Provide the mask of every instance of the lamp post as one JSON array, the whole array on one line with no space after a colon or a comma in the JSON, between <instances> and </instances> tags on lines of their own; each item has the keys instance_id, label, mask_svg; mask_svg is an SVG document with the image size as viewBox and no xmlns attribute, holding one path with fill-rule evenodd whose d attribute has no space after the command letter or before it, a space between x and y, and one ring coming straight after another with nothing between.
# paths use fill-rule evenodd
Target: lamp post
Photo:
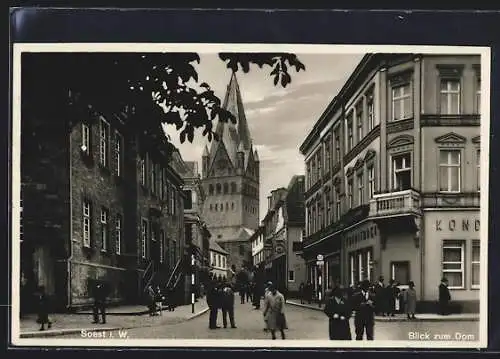
<instances>
[{"instance_id":1,"label":"lamp post","mask_svg":"<svg viewBox=\"0 0 500 359\"><path fill-rule=\"evenodd\" d=\"M195 257L194 253L191 253L191 301L192 313L196 312L195 311Z\"/></svg>"}]
</instances>

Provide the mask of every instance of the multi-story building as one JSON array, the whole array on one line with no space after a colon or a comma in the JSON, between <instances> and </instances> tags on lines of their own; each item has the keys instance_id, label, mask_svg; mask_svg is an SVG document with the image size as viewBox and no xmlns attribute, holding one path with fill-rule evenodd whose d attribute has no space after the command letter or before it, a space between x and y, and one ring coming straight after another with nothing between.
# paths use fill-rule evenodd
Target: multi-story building
<instances>
[{"instance_id":1,"label":"multi-story building","mask_svg":"<svg viewBox=\"0 0 500 359\"><path fill-rule=\"evenodd\" d=\"M108 289L108 298L112 303L140 301L145 285L164 283L169 277L184 246L182 186L182 179L170 165L170 148L160 128L148 132L138 131L132 107L127 112L105 113L85 102L84 97L79 100L71 93L53 93L39 106L34 106L33 97L46 89L33 78L23 76L22 98L21 175L22 220L21 265L22 276L21 301L23 309L30 308L30 300L39 286L43 285L57 309L82 307L92 303L92 290L97 281L104 283Z\"/></svg>"},{"instance_id":2,"label":"multi-story building","mask_svg":"<svg viewBox=\"0 0 500 359\"><path fill-rule=\"evenodd\" d=\"M363 279L375 280L380 276L405 284L415 282L421 310L429 309L438 298L438 287L441 277L448 278L453 301L464 310L478 310L479 294L479 256L480 140L479 136L481 87L480 56L465 55L370 54L363 58L338 94L327 107L301 146L300 151L305 156L306 174L306 237L301 250L308 264L308 276L318 290L319 275L326 284L339 279L344 285L351 285ZM324 266L316 266L317 254L324 256Z\"/></svg>"},{"instance_id":3,"label":"multi-story building","mask_svg":"<svg viewBox=\"0 0 500 359\"><path fill-rule=\"evenodd\" d=\"M249 263L251 256L251 251L249 239L253 232L251 229L257 227L259 222L259 187L260 166L257 151L253 149L250 133L244 111L241 95L235 73L233 73L226 92L223 107L232 113L236 119L236 123L228 122L218 122L215 132L218 136L218 140L211 140L210 149L206 145L202 157L202 181L204 190L207 196L203 206L203 218L216 242L229 253L228 260L229 268L234 264L238 270Z\"/></svg>"},{"instance_id":4,"label":"multi-story building","mask_svg":"<svg viewBox=\"0 0 500 359\"><path fill-rule=\"evenodd\" d=\"M253 265L257 267L263 265L266 273L266 278L277 284L279 288L290 294L297 294L301 282L305 282L306 278L305 264L303 259L294 251L296 244L302 242L305 223L304 216L304 176L294 176L290 182L288 188L280 188L273 190L268 198L268 211L260 226L256 230L250 239L252 250Z\"/></svg>"},{"instance_id":5,"label":"multi-story building","mask_svg":"<svg viewBox=\"0 0 500 359\"><path fill-rule=\"evenodd\" d=\"M211 267L211 274L218 278L226 279L228 275L228 257L229 253L222 248L214 239L210 239L209 246L210 259Z\"/></svg>"}]
</instances>

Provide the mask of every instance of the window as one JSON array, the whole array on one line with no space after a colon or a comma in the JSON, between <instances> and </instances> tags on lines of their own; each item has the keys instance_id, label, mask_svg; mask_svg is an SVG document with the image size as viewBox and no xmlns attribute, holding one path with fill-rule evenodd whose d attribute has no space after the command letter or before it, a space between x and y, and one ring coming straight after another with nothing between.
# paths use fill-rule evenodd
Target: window
<instances>
[{"instance_id":1,"label":"window","mask_svg":"<svg viewBox=\"0 0 500 359\"><path fill-rule=\"evenodd\" d=\"M175 209L176 203L176 192L174 186L171 186L170 193L170 203L171 213L173 216L176 212L176 207Z\"/></svg>"},{"instance_id":2,"label":"window","mask_svg":"<svg viewBox=\"0 0 500 359\"><path fill-rule=\"evenodd\" d=\"M221 190L222 188L220 183L217 183L216 186L216 194L221 194Z\"/></svg>"},{"instance_id":3,"label":"window","mask_svg":"<svg viewBox=\"0 0 500 359\"><path fill-rule=\"evenodd\" d=\"M375 175L374 166L370 166L369 168L368 166L368 182L369 198L372 199L375 191Z\"/></svg>"},{"instance_id":4,"label":"window","mask_svg":"<svg viewBox=\"0 0 500 359\"><path fill-rule=\"evenodd\" d=\"M289 270L288 273L288 282L294 282L295 280L295 275L294 270Z\"/></svg>"},{"instance_id":5,"label":"window","mask_svg":"<svg viewBox=\"0 0 500 359\"><path fill-rule=\"evenodd\" d=\"M364 278L365 274L365 268L363 259L363 254L360 252L359 251L357 256L358 262L358 281L360 282L366 278Z\"/></svg>"},{"instance_id":6,"label":"window","mask_svg":"<svg viewBox=\"0 0 500 359\"><path fill-rule=\"evenodd\" d=\"M460 80L456 79L443 79L441 81L440 94L441 100L440 104L441 114L451 115L460 113Z\"/></svg>"},{"instance_id":7,"label":"window","mask_svg":"<svg viewBox=\"0 0 500 359\"><path fill-rule=\"evenodd\" d=\"M311 227L311 233L315 233L317 228L316 225L317 218L316 215L316 204L313 204L312 207L312 211L311 218L312 222Z\"/></svg>"},{"instance_id":8,"label":"window","mask_svg":"<svg viewBox=\"0 0 500 359\"><path fill-rule=\"evenodd\" d=\"M353 122L352 113L348 116L347 121L347 151L350 151L353 147Z\"/></svg>"},{"instance_id":9,"label":"window","mask_svg":"<svg viewBox=\"0 0 500 359\"><path fill-rule=\"evenodd\" d=\"M139 160L140 164L140 181L141 185L146 186L146 162L144 158L142 158Z\"/></svg>"},{"instance_id":10,"label":"window","mask_svg":"<svg viewBox=\"0 0 500 359\"><path fill-rule=\"evenodd\" d=\"M141 224L141 254L142 258L146 258L146 245L148 238L148 223L146 219L142 219Z\"/></svg>"},{"instance_id":11,"label":"window","mask_svg":"<svg viewBox=\"0 0 500 359\"><path fill-rule=\"evenodd\" d=\"M362 103L361 103L357 105L356 110L356 115L357 135L357 142L359 142L363 139L364 135L363 130L363 110Z\"/></svg>"},{"instance_id":12,"label":"window","mask_svg":"<svg viewBox=\"0 0 500 359\"><path fill-rule=\"evenodd\" d=\"M350 259L350 279L349 277L350 286L353 286L355 283L356 273L355 262L355 258L354 254L351 254L349 255Z\"/></svg>"},{"instance_id":13,"label":"window","mask_svg":"<svg viewBox=\"0 0 500 359\"><path fill-rule=\"evenodd\" d=\"M117 176L121 176L122 166L123 139L121 135L117 130L115 133L115 162L116 160L115 167L115 172Z\"/></svg>"},{"instance_id":14,"label":"window","mask_svg":"<svg viewBox=\"0 0 500 359\"><path fill-rule=\"evenodd\" d=\"M121 243L122 239L122 216L118 214L116 219L115 228L115 250L116 254L121 254L122 247Z\"/></svg>"},{"instance_id":15,"label":"window","mask_svg":"<svg viewBox=\"0 0 500 359\"><path fill-rule=\"evenodd\" d=\"M361 172L357 174L358 195L358 205L362 205L364 202L364 177L363 172Z\"/></svg>"},{"instance_id":16,"label":"window","mask_svg":"<svg viewBox=\"0 0 500 359\"><path fill-rule=\"evenodd\" d=\"M481 113L481 78L480 76L476 76L476 90L475 97L476 113L479 114Z\"/></svg>"},{"instance_id":17,"label":"window","mask_svg":"<svg viewBox=\"0 0 500 359\"><path fill-rule=\"evenodd\" d=\"M311 173L312 179L311 184L315 184L316 182L316 169L315 156L313 156L313 158L311 162Z\"/></svg>"},{"instance_id":18,"label":"window","mask_svg":"<svg viewBox=\"0 0 500 359\"><path fill-rule=\"evenodd\" d=\"M406 190L411 188L411 156L410 152L405 154L399 155L393 157L393 190Z\"/></svg>"},{"instance_id":19,"label":"window","mask_svg":"<svg viewBox=\"0 0 500 359\"><path fill-rule=\"evenodd\" d=\"M84 200L83 205L83 245L86 247L90 247L91 243L91 211L91 205L90 201L86 200Z\"/></svg>"},{"instance_id":20,"label":"window","mask_svg":"<svg viewBox=\"0 0 500 359\"><path fill-rule=\"evenodd\" d=\"M347 188L348 202L348 207L349 209L353 208L353 177L349 178L347 182L348 184Z\"/></svg>"},{"instance_id":21,"label":"window","mask_svg":"<svg viewBox=\"0 0 500 359\"><path fill-rule=\"evenodd\" d=\"M478 240L473 240L472 242L471 265L471 287L474 288L479 288L480 282L480 241Z\"/></svg>"},{"instance_id":22,"label":"window","mask_svg":"<svg viewBox=\"0 0 500 359\"><path fill-rule=\"evenodd\" d=\"M88 124L82 123L82 138L81 151L86 154L90 154L90 129Z\"/></svg>"},{"instance_id":23,"label":"window","mask_svg":"<svg viewBox=\"0 0 500 359\"><path fill-rule=\"evenodd\" d=\"M231 193L233 193L233 194L237 192L237 187L236 183L232 182L231 185Z\"/></svg>"},{"instance_id":24,"label":"window","mask_svg":"<svg viewBox=\"0 0 500 359\"><path fill-rule=\"evenodd\" d=\"M156 185L156 170L157 172L156 164L151 161L150 162L150 178L151 192L154 194L156 194L157 190Z\"/></svg>"},{"instance_id":25,"label":"window","mask_svg":"<svg viewBox=\"0 0 500 359\"><path fill-rule=\"evenodd\" d=\"M209 186L209 195L213 195L214 193L214 187L211 183Z\"/></svg>"},{"instance_id":26,"label":"window","mask_svg":"<svg viewBox=\"0 0 500 359\"><path fill-rule=\"evenodd\" d=\"M367 256L367 278L371 283L373 276L373 269L372 258L372 254L371 250L369 250L366 252Z\"/></svg>"},{"instance_id":27,"label":"window","mask_svg":"<svg viewBox=\"0 0 500 359\"><path fill-rule=\"evenodd\" d=\"M321 148L317 153L316 155L317 159L317 173L316 178L318 181L321 177L322 173L322 155Z\"/></svg>"},{"instance_id":28,"label":"window","mask_svg":"<svg viewBox=\"0 0 500 359\"><path fill-rule=\"evenodd\" d=\"M331 196L330 192L328 192L325 199L326 201L326 216L325 221L326 219L326 224L329 225L332 221L332 212L331 214L332 206Z\"/></svg>"},{"instance_id":29,"label":"window","mask_svg":"<svg viewBox=\"0 0 500 359\"><path fill-rule=\"evenodd\" d=\"M410 85L408 82L407 84L396 86L392 88L392 108L393 120L400 120L412 117L411 116L411 104Z\"/></svg>"},{"instance_id":30,"label":"window","mask_svg":"<svg viewBox=\"0 0 500 359\"><path fill-rule=\"evenodd\" d=\"M443 242L442 267L443 277L448 278L449 287L450 289L457 288L464 288L464 241L444 240Z\"/></svg>"},{"instance_id":31,"label":"window","mask_svg":"<svg viewBox=\"0 0 500 359\"><path fill-rule=\"evenodd\" d=\"M325 157L325 173L328 173L330 170L330 160L331 162L330 155L330 137L328 137L324 145Z\"/></svg>"},{"instance_id":32,"label":"window","mask_svg":"<svg viewBox=\"0 0 500 359\"><path fill-rule=\"evenodd\" d=\"M367 95L367 105L368 125L368 130L366 131L370 132L375 126L375 122L374 103L373 92L372 92Z\"/></svg>"},{"instance_id":33,"label":"window","mask_svg":"<svg viewBox=\"0 0 500 359\"><path fill-rule=\"evenodd\" d=\"M440 150L440 192L460 192L460 150Z\"/></svg>"},{"instance_id":34,"label":"window","mask_svg":"<svg viewBox=\"0 0 500 359\"><path fill-rule=\"evenodd\" d=\"M223 186L223 192L224 194L228 194L229 190L229 187L227 183L224 183Z\"/></svg>"},{"instance_id":35,"label":"window","mask_svg":"<svg viewBox=\"0 0 500 359\"><path fill-rule=\"evenodd\" d=\"M397 283L404 284L408 284L410 280L410 263L407 261L398 261L394 262L391 262L391 278L394 279Z\"/></svg>"},{"instance_id":36,"label":"window","mask_svg":"<svg viewBox=\"0 0 500 359\"><path fill-rule=\"evenodd\" d=\"M193 207L192 195L192 191L190 190L184 190L185 199L184 200L184 209L192 209Z\"/></svg>"},{"instance_id":37,"label":"window","mask_svg":"<svg viewBox=\"0 0 500 359\"><path fill-rule=\"evenodd\" d=\"M100 164L103 166L108 166L108 152L109 134L110 128L109 124L105 120L101 118L100 125Z\"/></svg>"},{"instance_id":38,"label":"window","mask_svg":"<svg viewBox=\"0 0 500 359\"><path fill-rule=\"evenodd\" d=\"M109 231L108 224L108 219L109 213L107 209L103 208L101 210L100 223L101 221L101 241L102 251L107 251L108 249L108 235Z\"/></svg>"},{"instance_id":39,"label":"window","mask_svg":"<svg viewBox=\"0 0 500 359\"><path fill-rule=\"evenodd\" d=\"M480 171L480 149L477 149L476 152L476 176L477 190L480 191L481 180Z\"/></svg>"},{"instance_id":40,"label":"window","mask_svg":"<svg viewBox=\"0 0 500 359\"><path fill-rule=\"evenodd\" d=\"M338 220L340 219L341 213L341 203L340 192L340 188L341 187L337 186L335 188L335 219Z\"/></svg>"},{"instance_id":41,"label":"window","mask_svg":"<svg viewBox=\"0 0 500 359\"><path fill-rule=\"evenodd\" d=\"M337 127L334 132L334 134L335 140L334 138L335 144L335 163L341 162L340 161L341 157L341 153L340 134L339 127Z\"/></svg>"},{"instance_id":42,"label":"window","mask_svg":"<svg viewBox=\"0 0 500 359\"><path fill-rule=\"evenodd\" d=\"M163 263L164 261L164 250L165 234L163 230L161 230L160 233L160 238L159 249L160 253L158 254L160 255L159 258L160 263Z\"/></svg>"}]
</instances>

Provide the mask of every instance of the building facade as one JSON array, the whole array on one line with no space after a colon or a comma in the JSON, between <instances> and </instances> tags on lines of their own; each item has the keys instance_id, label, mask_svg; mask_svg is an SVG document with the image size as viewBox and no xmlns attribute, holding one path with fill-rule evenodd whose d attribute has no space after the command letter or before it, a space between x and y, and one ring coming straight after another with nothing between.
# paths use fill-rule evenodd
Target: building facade
<instances>
[{"instance_id":1,"label":"building facade","mask_svg":"<svg viewBox=\"0 0 500 359\"><path fill-rule=\"evenodd\" d=\"M257 267L265 267L266 279L275 282L279 289L290 295L298 294L300 284L306 281L305 262L301 256L294 252L297 243L301 243L305 226L304 211L304 176L294 176L287 188L279 188L273 191L268 198L268 211L260 226L256 230L250 239L252 250L253 265Z\"/></svg>"},{"instance_id":2,"label":"building facade","mask_svg":"<svg viewBox=\"0 0 500 359\"><path fill-rule=\"evenodd\" d=\"M374 281L381 275L405 285L412 280L416 286L420 310L431 309L438 298L437 288L442 277L448 278L453 302L461 311L477 311L479 300L479 204L480 104L481 88L480 57L471 55L370 54L365 56L324 112L299 149L305 157L306 173L306 238L300 249L308 265L308 277L320 293L332 282L339 281L345 285L352 285L364 279ZM324 265L316 266L317 254L324 256ZM319 276L325 285L319 286Z\"/></svg>"},{"instance_id":3,"label":"building facade","mask_svg":"<svg viewBox=\"0 0 500 359\"><path fill-rule=\"evenodd\" d=\"M219 138L205 147L202 158L202 182L204 191L207 195L203 207L203 218L216 242L228 253L228 266L236 265L237 270L250 263L251 251L249 239L259 222L259 190L260 166L257 152L253 146L236 77L233 72L222 106L236 117L236 123L228 122L218 122L215 132Z\"/></svg>"},{"instance_id":4,"label":"building facade","mask_svg":"<svg viewBox=\"0 0 500 359\"><path fill-rule=\"evenodd\" d=\"M228 265L228 257L229 253L222 248L215 240L211 239L210 241L209 254L210 252L211 274L218 278L227 279L228 275L228 271L230 267Z\"/></svg>"},{"instance_id":5,"label":"building facade","mask_svg":"<svg viewBox=\"0 0 500 359\"><path fill-rule=\"evenodd\" d=\"M97 282L103 283L108 290L108 298L111 303L129 303L141 301L145 285L165 283L178 260L181 249L184 245L183 220L182 179L170 165L170 147L159 127L155 133L138 131L129 123L137 121L132 112L105 113L67 93L53 94L52 101L42 108L33 108L30 101L40 89L28 75L23 83L21 158L21 194L23 211L21 225L21 301L23 309L34 308L32 299L39 286L44 286L56 309L71 309L93 304L92 289Z\"/></svg>"}]
</instances>

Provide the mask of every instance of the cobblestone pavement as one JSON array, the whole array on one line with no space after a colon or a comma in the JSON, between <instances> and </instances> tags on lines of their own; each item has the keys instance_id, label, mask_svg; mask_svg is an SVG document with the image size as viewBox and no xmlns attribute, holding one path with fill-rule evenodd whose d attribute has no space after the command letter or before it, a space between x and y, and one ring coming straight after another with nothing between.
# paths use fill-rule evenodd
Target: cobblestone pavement
<instances>
[{"instance_id":1,"label":"cobblestone pavement","mask_svg":"<svg viewBox=\"0 0 500 359\"><path fill-rule=\"evenodd\" d=\"M208 313L189 321L178 323L141 328L135 328L127 330L128 339L152 339L156 338L177 339L270 339L270 335L263 330L264 326L262 310L255 310L249 303L241 305L238 300L235 310L236 329L224 328L213 330L208 330ZM375 340L414 340L411 335L428 335L430 338L419 338L423 340L433 339L435 335L440 335L439 340L455 340L455 334L459 333L468 337L461 339L472 341L479 340L479 321L463 321L449 322L377 322L375 326ZM319 311L287 305L286 312L289 328L286 333L288 339L328 340L328 321L325 315ZM222 327L222 316L219 311L218 320L218 325ZM68 335L63 338L81 338L81 335ZM351 329L354 335L354 324L351 319Z\"/></svg>"}]
</instances>

